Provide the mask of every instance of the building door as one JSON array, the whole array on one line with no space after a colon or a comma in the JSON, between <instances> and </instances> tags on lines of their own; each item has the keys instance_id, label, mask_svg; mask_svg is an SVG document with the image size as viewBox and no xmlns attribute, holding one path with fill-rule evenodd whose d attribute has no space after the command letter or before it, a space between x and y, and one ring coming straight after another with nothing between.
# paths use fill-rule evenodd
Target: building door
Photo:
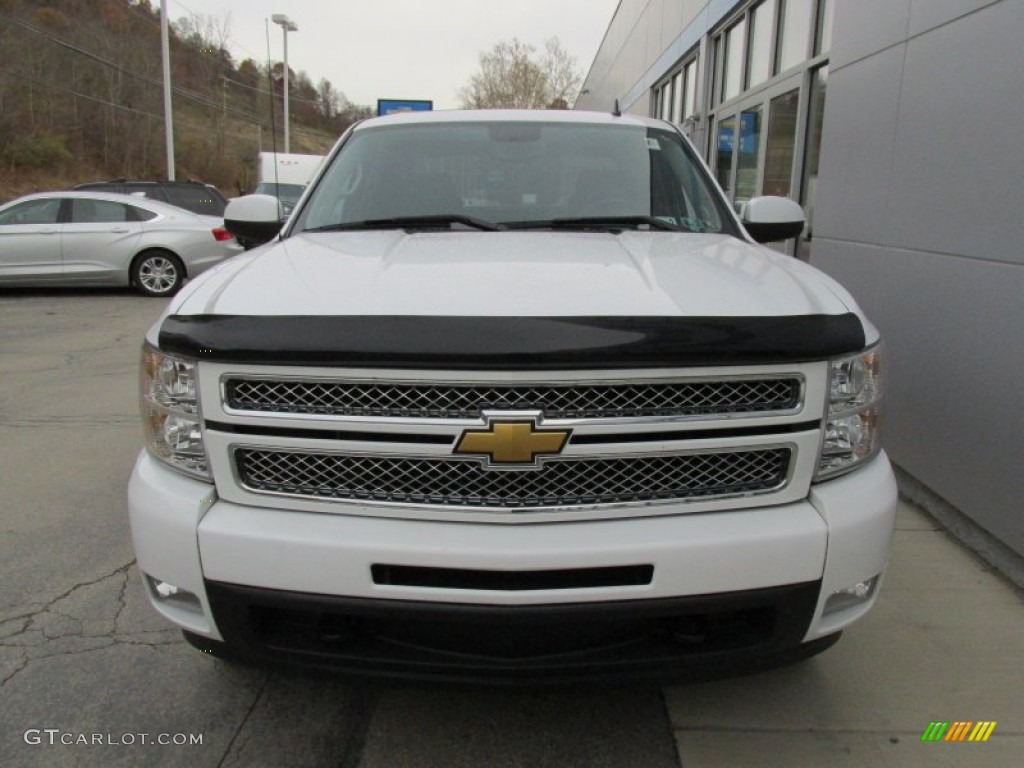
<instances>
[{"instance_id":1,"label":"building door","mask_svg":"<svg viewBox=\"0 0 1024 768\"><path fill-rule=\"evenodd\" d=\"M738 212L749 198L764 195L788 196L798 200L798 182L803 172L802 154L803 132L798 129L805 119L802 80L801 75L776 84L721 110L714 121L712 160L717 179Z\"/></svg>"}]
</instances>

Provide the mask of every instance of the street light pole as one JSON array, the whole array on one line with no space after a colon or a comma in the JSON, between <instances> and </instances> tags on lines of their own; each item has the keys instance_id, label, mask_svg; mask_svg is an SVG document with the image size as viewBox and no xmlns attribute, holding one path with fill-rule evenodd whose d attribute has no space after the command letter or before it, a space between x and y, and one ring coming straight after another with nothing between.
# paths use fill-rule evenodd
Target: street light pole
<instances>
[{"instance_id":1,"label":"street light pole","mask_svg":"<svg viewBox=\"0 0 1024 768\"><path fill-rule=\"evenodd\" d=\"M298 31L297 25L285 14L274 14L270 17L274 23L280 25L283 31L284 61L284 70L283 74L284 80L283 88L284 116L284 151L287 155L290 151L289 110L289 80L288 53L288 32Z\"/></svg>"},{"instance_id":2,"label":"street light pole","mask_svg":"<svg viewBox=\"0 0 1024 768\"><path fill-rule=\"evenodd\" d=\"M165 135L167 170L167 177L169 181L175 181L175 165L170 72L168 6L167 0L162 0L160 9L163 87L165 122Z\"/></svg>"}]
</instances>

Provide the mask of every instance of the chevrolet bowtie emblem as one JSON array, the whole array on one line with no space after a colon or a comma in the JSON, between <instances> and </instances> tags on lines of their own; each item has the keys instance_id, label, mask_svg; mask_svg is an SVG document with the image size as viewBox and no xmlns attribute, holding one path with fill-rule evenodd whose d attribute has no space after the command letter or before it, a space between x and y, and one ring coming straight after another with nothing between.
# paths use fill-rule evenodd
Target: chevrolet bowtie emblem
<instances>
[{"instance_id":1,"label":"chevrolet bowtie emblem","mask_svg":"<svg viewBox=\"0 0 1024 768\"><path fill-rule=\"evenodd\" d=\"M570 434L570 430L538 430L534 421L498 421L490 423L486 430L468 430L464 431L453 452L460 454L482 454L488 456L490 464L534 464L539 455L560 453L564 447Z\"/></svg>"}]
</instances>

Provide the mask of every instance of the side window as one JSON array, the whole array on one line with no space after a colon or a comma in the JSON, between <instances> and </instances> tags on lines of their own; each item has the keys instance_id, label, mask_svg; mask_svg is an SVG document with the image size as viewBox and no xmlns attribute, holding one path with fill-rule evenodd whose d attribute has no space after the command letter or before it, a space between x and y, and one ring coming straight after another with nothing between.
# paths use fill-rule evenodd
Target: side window
<instances>
[{"instance_id":1,"label":"side window","mask_svg":"<svg viewBox=\"0 0 1024 768\"><path fill-rule=\"evenodd\" d=\"M204 188L198 187L178 186L174 187L168 187L164 190L170 203L194 212L209 215L222 215L223 210L218 200L213 197L212 193L207 192Z\"/></svg>"},{"instance_id":2,"label":"side window","mask_svg":"<svg viewBox=\"0 0 1024 768\"><path fill-rule=\"evenodd\" d=\"M690 217L690 212L687 206L685 198L682 193L682 187L665 157L665 152L660 149L655 151L653 147L650 152L651 176L650 180L651 212L652 216L666 220L674 224L678 224Z\"/></svg>"},{"instance_id":3,"label":"side window","mask_svg":"<svg viewBox=\"0 0 1024 768\"><path fill-rule=\"evenodd\" d=\"M53 224L57 223L61 200L57 198L44 199L27 201L14 206L0 214L0 225L39 224Z\"/></svg>"},{"instance_id":4,"label":"side window","mask_svg":"<svg viewBox=\"0 0 1024 768\"><path fill-rule=\"evenodd\" d=\"M695 163L680 142L666 138L660 142L663 152L657 153L659 162L664 165L657 171L664 179L664 193L668 198L667 210L671 216L674 211L679 211L679 219L675 222L694 232L710 232L714 233L726 231L726 226L713 195ZM666 215L660 211L654 211L653 215Z\"/></svg>"},{"instance_id":5,"label":"side window","mask_svg":"<svg viewBox=\"0 0 1024 768\"><path fill-rule=\"evenodd\" d=\"M135 220L130 215L127 206L121 203L102 200L80 199L73 199L71 209L71 223L109 223L130 221Z\"/></svg>"},{"instance_id":6,"label":"side window","mask_svg":"<svg viewBox=\"0 0 1024 768\"><path fill-rule=\"evenodd\" d=\"M129 212L131 220L138 221L148 221L157 217L157 214L151 211L134 206L126 206Z\"/></svg>"}]
</instances>

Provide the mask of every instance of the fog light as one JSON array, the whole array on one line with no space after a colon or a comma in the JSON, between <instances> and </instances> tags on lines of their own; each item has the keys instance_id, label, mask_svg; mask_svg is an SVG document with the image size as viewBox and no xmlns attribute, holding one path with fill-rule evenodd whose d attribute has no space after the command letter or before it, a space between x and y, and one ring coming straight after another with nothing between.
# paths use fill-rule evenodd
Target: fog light
<instances>
[{"instance_id":1,"label":"fog light","mask_svg":"<svg viewBox=\"0 0 1024 768\"><path fill-rule=\"evenodd\" d=\"M828 599L822 615L829 615L865 604L873 597L878 580L877 576L870 579L833 592Z\"/></svg>"},{"instance_id":2,"label":"fog light","mask_svg":"<svg viewBox=\"0 0 1024 768\"><path fill-rule=\"evenodd\" d=\"M172 606L198 614L203 615L202 605L197 595L167 582L158 580L146 574L146 581L151 594L158 604Z\"/></svg>"}]
</instances>

